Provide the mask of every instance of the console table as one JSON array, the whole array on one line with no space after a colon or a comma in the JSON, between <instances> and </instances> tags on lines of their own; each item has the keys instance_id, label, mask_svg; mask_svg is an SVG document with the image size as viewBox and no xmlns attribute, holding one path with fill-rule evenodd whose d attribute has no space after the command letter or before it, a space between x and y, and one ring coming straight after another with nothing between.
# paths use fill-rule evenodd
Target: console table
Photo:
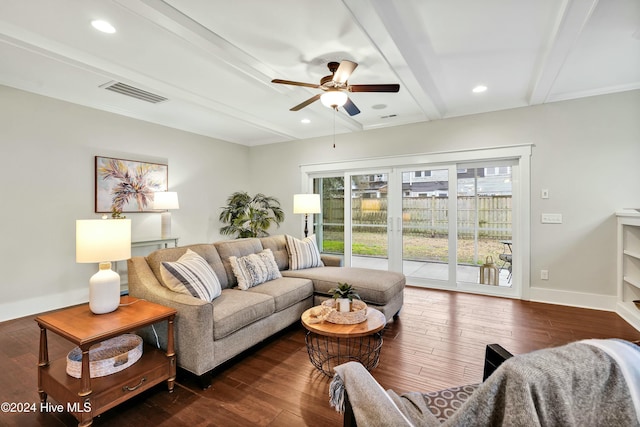
<instances>
[{"instance_id":1,"label":"console table","mask_svg":"<svg viewBox=\"0 0 640 427\"><path fill-rule=\"evenodd\" d=\"M177 312L174 309L132 297L122 297L120 307L111 313L96 315L91 312L88 303L39 316L35 320L40 328L40 342L38 372L38 391L43 405L49 395L77 418L81 427L91 425L94 417L161 382L166 380L169 392L173 391L176 372L176 356L174 350L174 319ZM90 347L100 342L162 321L167 321L167 353L148 345L144 346L142 357L135 363L122 371L102 377L90 378L90 370L89 352ZM81 378L70 377L66 372L66 357L53 361L48 360L47 330L56 333L79 347L82 352L82 363Z\"/></svg>"},{"instance_id":2,"label":"console table","mask_svg":"<svg viewBox=\"0 0 640 427\"><path fill-rule=\"evenodd\" d=\"M173 243L173 246L177 248L179 237L169 237L165 238L140 238L135 240L131 242L131 248L142 247L161 245L164 245L164 248L167 248L169 243Z\"/></svg>"}]
</instances>

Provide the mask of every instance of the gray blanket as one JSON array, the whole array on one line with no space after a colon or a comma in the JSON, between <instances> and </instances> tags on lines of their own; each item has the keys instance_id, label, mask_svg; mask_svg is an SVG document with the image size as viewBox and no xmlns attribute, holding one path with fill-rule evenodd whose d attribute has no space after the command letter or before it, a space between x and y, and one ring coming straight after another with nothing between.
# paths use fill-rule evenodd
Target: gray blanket
<instances>
[{"instance_id":1,"label":"gray blanket","mask_svg":"<svg viewBox=\"0 0 640 427\"><path fill-rule=\"evenodd\" d=\"M390 390L385 393L365 369L352 362L337 367L332 388L336 396L343 381L359 426L439 426L639 426L638 419L625 379L618 364L602 349L580 342L555 348L542 350L518 356L507 361L471 395L464 405L442 424L428 411L421 393L408 393L401 396ZM637 361L640 365L640 351Z\"/></svg>"}]
</instances>

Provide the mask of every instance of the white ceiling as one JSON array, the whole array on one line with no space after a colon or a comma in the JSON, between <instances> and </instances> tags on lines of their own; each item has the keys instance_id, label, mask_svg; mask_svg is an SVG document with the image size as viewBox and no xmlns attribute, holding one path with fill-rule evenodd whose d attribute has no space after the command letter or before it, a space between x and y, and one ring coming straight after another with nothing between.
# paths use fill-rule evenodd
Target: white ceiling
<instances>
[{"instance_id":1,"label":"white ceiling","mask_svg":"<svg viewBox=\"0 0 640 427\"><path fill-rule=\"evenodd\" d=\"M0 84L248 146L333 134L341 133L486 112L640 88L640 0L241 0L0 0ZM342 110L335 115L318 101L296 113L288 110L320 91L315 89L270 83L275 78L315 83L329 73L326 63L348 59L360 64L349 79L349 84L400 83L400 93L353 93L349 96L362 112L350 117ZM115 80L169 98L155 105L106 90L100 86ZM93 19L107 19L118 31L114 34L103 34L90 27ZM481 83L489 88L482 94L473 94L471 89ZM302 125L303 117L312 121Z\"/></svg>"}]
</instances>

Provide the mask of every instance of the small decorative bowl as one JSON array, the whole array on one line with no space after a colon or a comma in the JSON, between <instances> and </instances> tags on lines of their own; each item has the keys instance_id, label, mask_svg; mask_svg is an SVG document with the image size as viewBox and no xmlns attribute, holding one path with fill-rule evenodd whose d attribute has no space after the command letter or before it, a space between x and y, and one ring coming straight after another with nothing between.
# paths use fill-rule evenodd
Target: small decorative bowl
<instances>
[{"instance_id":1,"label":"small decorative bowl","mask_svg":"<svg viewBox=\"0 0 640 427\"><path fill-rule=\"evenodd\" d=\"M325 317L325 320L331 323L342 324L355 324L360 323L366 320L367 306L363 301L354 299L352 302L352 310L349 312L338 312L335 307L336 304L334 299L327 299L321 305L329 310Z\"/></svg>"}]
</instances>

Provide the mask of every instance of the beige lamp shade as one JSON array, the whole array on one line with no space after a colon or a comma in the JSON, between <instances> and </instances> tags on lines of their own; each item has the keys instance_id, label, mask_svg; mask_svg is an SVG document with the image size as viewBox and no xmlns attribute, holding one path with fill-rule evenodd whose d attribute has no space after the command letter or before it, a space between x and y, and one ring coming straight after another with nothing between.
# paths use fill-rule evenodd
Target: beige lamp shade
<instances>
[{"instance_id":1,"label":"beige lamp shade","mask_svg":"<svg viewBox=\"0 0 640 427\"><path fill-rule=\"evenodd\" d=\"M177 192L154 192L154 199L153 208L155 209L162 210L179 209L179 205Z\"/></svg>"},{"instance_id":2,"label":"beige lamp shade","mask_svg":"<svg viewBox=\"0 0 640 427\"><path fill-rule=\"evenodd\" d=\"M310 214L321 213L321 209L320 194L294 194L294 214Z\"/></svg>"},{"instance_id":3,"label":"beige lamp shade","mask_svg":"<svg viewBox=\"0 0 640 427\"><path fill-rule=\"evenodd\" d=\"M131 258L131 219L92 219L90 220L76 220L76 262L81 263L97 263L109 261L117 261Z\"/></svg>"}]
</instances>

